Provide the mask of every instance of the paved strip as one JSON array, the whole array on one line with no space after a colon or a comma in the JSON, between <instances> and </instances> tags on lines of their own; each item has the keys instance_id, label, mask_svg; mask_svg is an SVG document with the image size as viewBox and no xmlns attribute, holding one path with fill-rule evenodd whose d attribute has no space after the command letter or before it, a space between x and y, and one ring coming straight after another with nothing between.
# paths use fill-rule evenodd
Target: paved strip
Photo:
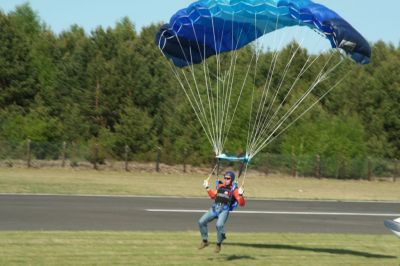
<instances>
[{"instance_id":1,"label":"paved strip","mask_svg":"<svg viewBox=\"0 0 400 266\"><path fill-rule=\"evenodd\" d=\"M176 199L205 199L205 197L198 197L176 196L163 196L129 195L111 195L95 194L97 195L91 194L62 194L40 193L0 193L0 197L3 196L30 196L34 197L41 196L66 197L92 197L96 198L100 197L109 198L157 198L165 199L167 198ZM344 200L346 201L338 200L328 200L330 199L323 200L301 199L280 199L258 198L246 198L251 201L286 202L318 202L327 203L332 202L336 203L340 202L349 203L362 203L385 204L400 204L400 201L385 201L363 200Z\"/></svg>"},{"instance_id":2,"label":"paved strip","mask_svg":"<svg viewBox=\"0 0 400 266\"><path fill-rule=\"evenodd\" d=\"M141 231L187 231L198 230L197 221L200 217L203 210L207 210L212 202L206 196L202 198L140 197L79 196L36 195L0 195L0 230L84 230ZM227 225L227 231L246 232L288 232L311 233L347 233L390 234L390 230L385 229L383 216L389 219L399 218L400 203L356 202L343 202L256 200L249 199L244 208L240 208L232 214ZM193 210L196 212L151 212L145 210ZM332 215L341 213L354 214L374 214L374 216ZM319 215L311 215L307 213L319 213ZM209 227L214 230L214 224Z\"/></svg>"},{"instance_id":3,"label":"paved strip","mask_svg":"<svg viewBox=\"0 0 400 266\"><path fill-rule=\"evenodd\" d=\"M276 211L234 211L233 214L271 214L284 215L282 214L291 215L318 215L331 216L329 215L338 216L364 216L387 217L391 217L396 216L400 217L400 214L394 214L372 213L352 213L330 212L288 212L280 211L282 212ZM146 209L146 211L151 212L156 212L189 213L203 213L207 210L189 210L157 209Z\"/></svg>"}]
</instances>

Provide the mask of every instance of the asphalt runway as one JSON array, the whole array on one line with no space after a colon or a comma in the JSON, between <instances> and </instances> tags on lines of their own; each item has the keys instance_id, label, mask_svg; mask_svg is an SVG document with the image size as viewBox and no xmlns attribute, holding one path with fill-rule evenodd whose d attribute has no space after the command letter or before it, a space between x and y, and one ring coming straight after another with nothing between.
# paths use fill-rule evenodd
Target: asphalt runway
<instances>
[{"instance_id":1,"label":"asphalt runway","mask_svg":"<svg viewBox=\"0 0 400 266\"><path fill-rule=\"evenodd\" d=\"M62 196L40 195L0 195L0 230L4 231L15 230L74 230L149 231L178 231L197 230L197 221L210 206L211 200L204 198L122 197L94 196ZM246 232L284 232L319 233L391 234L384 226L384 219L392 219L400 217L400 203L303 201L289 201L255 200L249 199L245 207L233 212L227 224L227 231ZM209 228L214 231L214 223Z\"/></svg>"}]
</instances>

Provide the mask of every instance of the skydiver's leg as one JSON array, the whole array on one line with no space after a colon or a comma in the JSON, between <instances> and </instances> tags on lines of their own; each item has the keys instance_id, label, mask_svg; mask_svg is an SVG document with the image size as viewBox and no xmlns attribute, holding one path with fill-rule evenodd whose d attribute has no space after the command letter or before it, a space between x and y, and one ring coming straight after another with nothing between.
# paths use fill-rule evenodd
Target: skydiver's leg
<instances>
[{"instance_id":1,"label":"skydiver's leg","mask_svg":"<svg viewBox=\"0 0 400 266\"><path fill-rule=\"evenodd\" d=\"M216 224L217 234L217 244L219 244L220 245L226 237L225 238L225 233L224 226L229 216L229 210L224 210L224 211L220 213Z\"/></svg>"},{"instance_id":2,"label":"skydiver's leg","mask_svg":"<svg viewBox=\"0 0 400 266\"><path fill-rule=\"evenodd\" d=\"M208 223L215 219L216 217L214 212L213 211L212 206L198 221L198 223L201 235L203 241L207 242L208 240Z\"/></svg>"}]
</instances>

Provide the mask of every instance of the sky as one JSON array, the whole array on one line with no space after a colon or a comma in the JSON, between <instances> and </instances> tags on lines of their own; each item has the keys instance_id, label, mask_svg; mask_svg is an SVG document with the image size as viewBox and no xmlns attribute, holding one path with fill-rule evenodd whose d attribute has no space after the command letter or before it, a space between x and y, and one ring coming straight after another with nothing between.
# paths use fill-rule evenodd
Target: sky
<instances>
[{"instance_id":1,"label":"sky","mask_svg":"<svg viewBox=\"0 0 400 266\"><path fill-rule=\"evenodd\" d=\"M0 0L0 8L3 12L7 12L14 10L16 5L25 3L29 3L33 10L37 12L42 21L46 23L55 33L59 33L64 30L68 30L71 25L77 24L85 29L89 33L100 25L104 27L114 26L120 19L126 16L136 25L137 29L139 29L154 22L166 22L179 9L185 7L190 4L194 0ZM399 16L400 4L400 0L316 0L315 2L321 3L334 10L347 20L371 42L382 40L398 45L400 42L400 20Z\"/></svg>"}]
</instances>

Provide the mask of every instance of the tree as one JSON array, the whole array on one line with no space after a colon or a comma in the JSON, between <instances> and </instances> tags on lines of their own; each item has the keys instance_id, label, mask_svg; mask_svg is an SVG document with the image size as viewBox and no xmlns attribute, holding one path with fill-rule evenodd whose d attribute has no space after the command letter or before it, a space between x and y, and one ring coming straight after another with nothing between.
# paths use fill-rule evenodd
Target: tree
<instances>
[{"instance_id":1,"label":"tree","mask_svg":"<svg viewBox=\"0 0 400 266\"><path fill-rule=\"evenodd\" d=\"M152 130L152 120L146 112L135 107L132 105L126 107L121 115L121 121L115 127L115 135L116 139L115 144L115 148L118 152L116 153L121 155L124 154L125 145L128 145L132 153L140 157L141 154L147 153L155 149L156 145L154 132Z\"/></svg>"}]
</instances>

